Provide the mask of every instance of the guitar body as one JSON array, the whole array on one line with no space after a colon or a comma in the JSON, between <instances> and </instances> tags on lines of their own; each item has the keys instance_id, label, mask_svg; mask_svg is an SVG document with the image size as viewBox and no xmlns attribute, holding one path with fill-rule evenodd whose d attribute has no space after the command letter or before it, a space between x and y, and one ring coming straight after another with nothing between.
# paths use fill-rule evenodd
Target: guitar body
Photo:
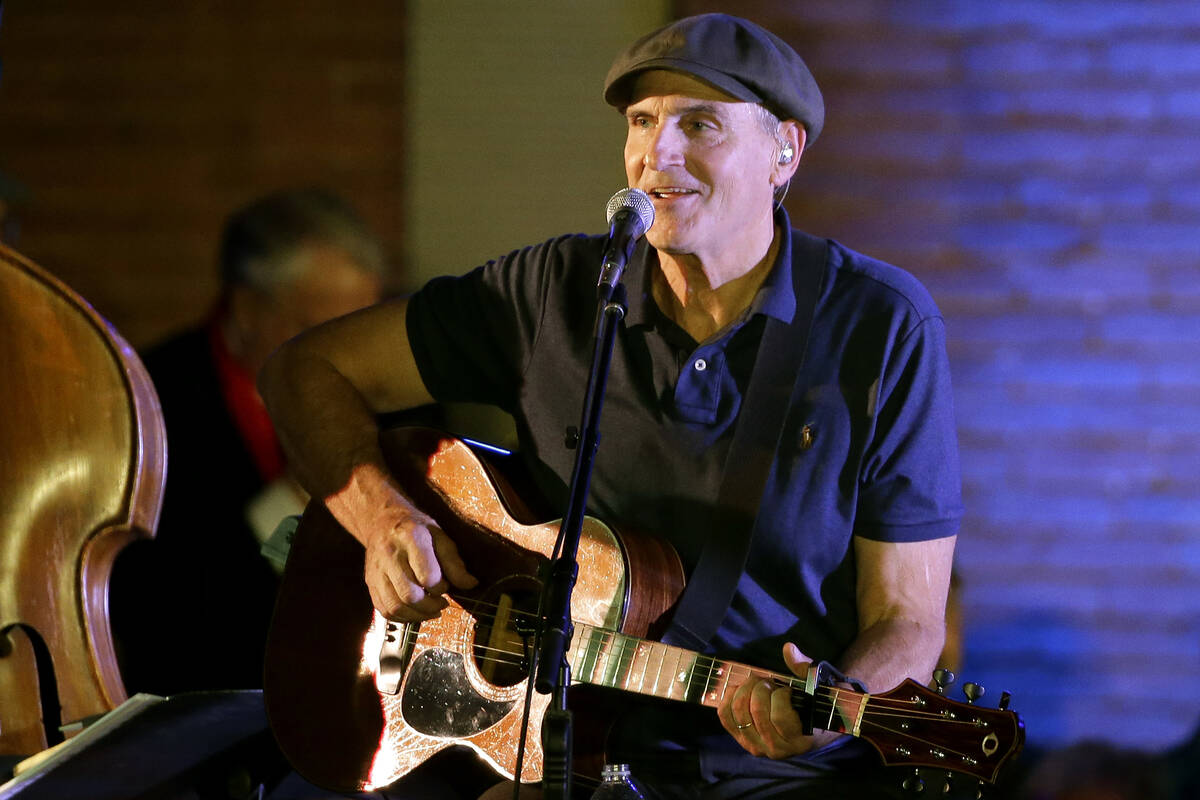
<instances>
[{"instance_id":1,"label":"guitar body","mask_svg":"<svg viewBox=\"0 0 1200 800\"><path fill-rule=\"evenodd\" d=\"M480 586L449 596L450 604L436 619L410 626L389 623L374 611L363 578L363 550L318 501L310 504L294 537L267 646L265 696L271 727L286 757L310 782L335 791L364 791L389 785L447 746L464 745L475 750L503 776L514 778L527 679L525 662L539 589L538 568L551 557L559 523L533 524L502 478L462 442L425 429L405 428L386 432L380 439L389 467L408 495L450 535ZM683 588L683 573L676 554L663 543L642 536L621 541L613 530L591 517L585 519L579 550L580 574L571 599L574 622L640 637L655 631ZM533 693L521 781L540 781L542 768L540 728L550 697Z\"/></svg>"},{"instance_id":2,"label":"guitar body","mask_svg":"<svg viewBox=\"0 0 1200 800\"><path fill-rule=\"evenodd\" d=\"M309 506L294 537L267 646L264 686L268 718L284 755L311 783L340 792L366 791L390 785L445 748L458 744L473 749L501 775L530 783L541 779L543 758L539 731L550 697L533 693L525 754L519 776L516 765L542 566L551 557L559 523L537 524L500 477L464 443L424 428L387 431L380 440L389 468L409 496L455 541L468 568L481 582L474 590L453 592L438 618L416 625L391 624L374 611L363 578L363 549L316 501ZM955 701L910 680L886 693L871 695L821 677L826 665L811 664L806 676L784 675L654 641L683 587L684 575L676 553L662 541L648 537L621 538L597 519L585 518L578 554L580 570L571 603L575 632L567 654L572 682L716 708L738 684L753 677L790 690L797 711L817 728L847 733L871 742L885 765L934 769L945 788L957 772L974 785L995 782L1002 767L1022 751L1024 724L1003 697L999 710ZM599 767L580 770L581 754L596 756L603 744L584 724L592 714L576 713L575 770L595 779ZM614 699L592 697L590 707L612 708ZM923 777L911 771L898 780L918 786ZM578 712L583 706L573 687L570 706Z\"/></svg>"}]
</instances>

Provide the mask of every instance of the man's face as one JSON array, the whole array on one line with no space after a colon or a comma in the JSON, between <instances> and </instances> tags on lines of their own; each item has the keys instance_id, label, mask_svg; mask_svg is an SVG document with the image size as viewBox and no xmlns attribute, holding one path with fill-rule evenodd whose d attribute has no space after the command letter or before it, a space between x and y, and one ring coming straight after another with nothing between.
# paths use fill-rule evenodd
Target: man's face
<instances>
[{"instance_id":1,"label":"man's face","mask_svg":"<svg viewBox=\"0 0 1200 800\"><path fill-rule=\"evenodd\" d=\"M771 181L778 162L778 143L762 126L756 105L739 101L704 83L679 73L655 70L644 73L637 78L626 113L628 129L624 155L629 186L643 190L651 197L657 216L646 238L658 250L677 255L695 255L702 258L734 245L752 229L761 234L761 224L771 225L774 186Z\"/></svg>"}]
</instances>

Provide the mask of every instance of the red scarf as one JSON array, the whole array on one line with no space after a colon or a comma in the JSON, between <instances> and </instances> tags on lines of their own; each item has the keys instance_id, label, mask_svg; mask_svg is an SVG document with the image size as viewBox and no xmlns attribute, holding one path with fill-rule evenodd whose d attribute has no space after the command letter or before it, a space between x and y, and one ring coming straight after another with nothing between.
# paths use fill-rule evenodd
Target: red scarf
<instances>
[{"instance_id":1,"label":"red scarf","mask_svg":"<svg viewBox=\"0 0 1200 800\"><path fill-rule=\"evenodd\" d=\"M215 315L206 326L211 353L225 404L249 452L264 483L270 483L284 473L284 457L271 421L264 404L256 389L254 376L237 361L229 350L220 329L220 315Z\"/></svg>"}]
</instances>

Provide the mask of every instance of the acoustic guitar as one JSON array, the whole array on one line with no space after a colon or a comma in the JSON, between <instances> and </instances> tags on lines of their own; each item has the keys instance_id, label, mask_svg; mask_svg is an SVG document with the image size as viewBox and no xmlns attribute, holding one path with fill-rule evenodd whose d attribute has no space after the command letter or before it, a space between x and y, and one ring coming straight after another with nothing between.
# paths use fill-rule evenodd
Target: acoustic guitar
<instances>
[{"instance_id":1,"label":"acoustic guitar","mask_svg":"<svg viewBox=\"0 0 1200 800\"><path fill-rule=\"evenodd\" d=\"M539 585L538 569L552 554L559 523L525 523L530 514L501 476L466 443L424 428L390 430L380 439L390 469L410 497L453 538L480 586L448 597L449 605L437 618L418 624L390 623L374 610L363 580L363 548L316 502L308 507L294 536L267 649L265 696L271 726L285 756L310 782L335 791L368 791L396 781L442 749L459 744L473 749L503 777L515 778ZM885 764L936 768L992 783L1024 744L1023 723L1015 712L956 701L910 680L884 694L870 694L759 668L708 656L644 638L660 628L684 584L678 559L668 546L648 537L619 538L612 529L590 516L585 521L579 551L580 572L572 598L574 633L567 655L572 685L596 685L624 692L716 707L726 693L751 676L792 689L794 705L818 728L855 735L872 744ZM520 781L537 782L542 776L541 723L551 698L534 692Z\"/></svg>"}]
</instances>

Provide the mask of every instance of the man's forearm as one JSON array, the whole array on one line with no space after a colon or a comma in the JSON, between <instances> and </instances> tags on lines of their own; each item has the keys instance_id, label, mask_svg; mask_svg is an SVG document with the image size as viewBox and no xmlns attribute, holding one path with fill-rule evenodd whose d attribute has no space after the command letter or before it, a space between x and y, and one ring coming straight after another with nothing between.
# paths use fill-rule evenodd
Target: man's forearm
<instances>
[{"instance_id":1,"label":"man's forearm","mask_svg":"<svg viewBox=\"0 0 1200 800\"><path fill-rule=\"evenodd\" d=\"M268 361L260 376L259 387L289 462L301 483L314 497L323 499L347 486L356 466L366 464L383 468L375 416L355 387L329 363L318 357L295 354L284 350Z\"/></svg>"},{"instance_id":2,"label":"man's forearm","mask_svg":"<svg viewBox=\"0 0 1200 800\"><path fill-rule=\"evenodd\" d=\"M379 445L377 413L412 408L432 401L419 375L406 334L407 299L374 306L319 326L286 343L268 360L259 377L259 387L291 465L300 480L313 496L324 499L347 488L356 469L364 467L388 480Z\"/></svg>"},{"instance_id":3,"label":"man's forearm","mask_svg":"<svg viewBox=\"0 0 1200 800\"><path fill-rule=\"evenodd\" d=\"M945 623L927 622L898 618L881 620L861 631L840 659L839 669L848 676L862 681L871 692L884 692L898 685L906 678L911 677L922 683L928 682L944 644L945 634Z\"/></svg>"}]
</instances>

